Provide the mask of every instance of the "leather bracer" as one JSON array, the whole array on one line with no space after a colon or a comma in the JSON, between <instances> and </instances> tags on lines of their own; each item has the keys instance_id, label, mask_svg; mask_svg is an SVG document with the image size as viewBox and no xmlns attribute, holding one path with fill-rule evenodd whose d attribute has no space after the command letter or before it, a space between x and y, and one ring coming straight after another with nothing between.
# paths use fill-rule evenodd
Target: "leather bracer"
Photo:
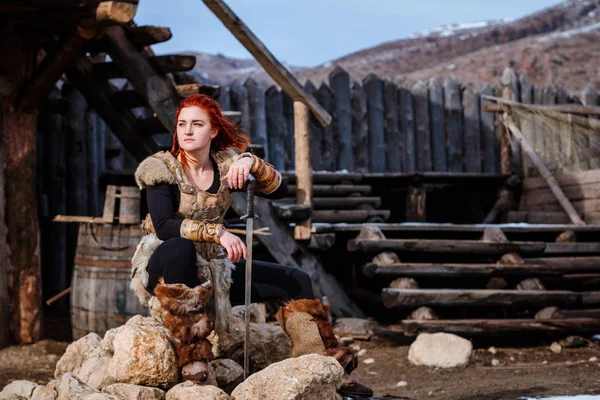
<instances>
[{"instance_id":1,"label":"leather bracer","mask_svg":"<svg viewBox=\"0 0 600 400\"><path fill-rule=\"evenodd\" d=\"M194 242L208 242L220 244L219 234L223 228L223 224L208 223L191 219L184 219L181 226L180 231L181 237L191 240Z\"/></svg>"},{"instance_id":2,"label":"leather bracer","mask_svg":"<svg viewBox=\"0 0 600 400\"><path fill-rule=\"evenodd\" d=\"M256 181L256 186L259 191L265 194L270 194L280 187L282 179L281 174L277 171L273 165L250 153L242 153L237 157L251 157L253 161L250 171Z\"/></svg>"}]
</instances>

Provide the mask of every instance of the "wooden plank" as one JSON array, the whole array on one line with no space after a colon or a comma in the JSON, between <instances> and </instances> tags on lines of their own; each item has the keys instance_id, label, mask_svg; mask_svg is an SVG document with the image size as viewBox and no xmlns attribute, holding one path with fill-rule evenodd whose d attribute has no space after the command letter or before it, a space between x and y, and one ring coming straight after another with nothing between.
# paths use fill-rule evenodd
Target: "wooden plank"
<instances>
[{"instance_id":1,"label":"wooden plank","mask_svg":"<svg viewBox=\"0 0 600 400\"><path fill-rule=\"evenodd\" d=\"M555 136L551 135L545 135L544 144L545 146L544 151L541 155L542 157L547 159L548 156L552 154L558 154L560 151L560 143ZM554 89L550 86L545 86L542 90L542 100L544 105L556 105L556 93ZM542 127L538 127L539 129L543 129Z\"/></svg>"},{"instance_id":2,"label":"wooden plank","mask_svg":"<svg viewBox=\"0 0 600 400\"><path fill-rule=\"evenodd\" d=\"M254 79L248 78L244 84L248 98L248 102L250 113L250 136L252 143L263 147L267 155L270 153L268 147L265 105L265 93L264 88L257 83Z\"/></svg>"},{"instance_id":3,"label":"wooden plank","mask_svg":"<svg viewBox=\"0 0 600 400\"><path fill-rule=\"evenodd\" d=\"M99 150L97 146L97 135L104 135L104 133L97 132L96 118L98 118L96 114L88 111L84 114L85 130L85 155L87 167L87 180L86 184L87 188L87 193L88 213L91 215L97 215L100 211L100 204L97 203L98 199L99 185L98 154Z\"/></svg>"},{"instance_id":4,"label":"wooden plank","mask_svg":"<svg viewBox=\"0 0 600 400\"><path fill-rule=\"evenodd\" d=\"M570 222L569 218L563 211L557 212L535 211L508 211L506 222L520 222L534 224L569 224Z\"/></svg>"},{"instance_id":5,"label":"wooden plank","mask_svg":"<svg viewBox=\"0 0 600 400\"><path fill-rule=\"evenodd\" d=\"M117 1L103 1L98 3L98 6L96 10L96 20L99 22L110 23L125 24L132 21L137 11L137 3Z\"/></svg>"},{"instance_id":6,"label":"wooden plank","mask_svg":"<svg viewBox=\"0 0 600 400\"><path fill-rule=\"evenodd\" d=\"M463 172L463 146L462 123L462 111L461 90L459 82L452 77L444 82L444 100L446 115L446 128L448 144L448 172Z\"/></svg>"},{"instance_id":7,"label":"wooden plank","mask_svg":"<svg viewBox=\"0 0 600 400\"><path fill-rule=\"evenodd\" d=\"M483 157L483 173L496 173L497 169L496 166L498 163L496 155L497 153L497 149L495 143L495 134L494 130L495 118L495 114L490 112L484 112L483 108L485 104L491 104L490 100L485 99L483 96L493 96L495 91L488 85L484 85L480 91L480 96L481 104L480 102L481 134Z\"/></svg>"},{"instance_id":8,"label":"wooden plank","mask_svg":"<svg viewBox=\"0 0 600 400\"><path fill-rule=\"evenodd\" d=\"M431 137L429 111L429 102L427 86L420 80L413 87L411 91L414 99L415 127L416 157L416 167L418 171L432 171Z\"/></svg>"},{"instance_id":9,"label":"wooden plank","mask_svg":"<svg viewBox=\"0 0 600 400\"><path fill-rule=\"evenodd\" d=\"M318 101L329 114L332 118L331 124L328 126L323 128L322 141L322 151L321 155L322 161L322 169L329 171L335 171L337 168L336 162L337 156L337 152L335 140L335 131L337 128L337 116L335 113L335 100L333 91L323 82L320 86L317 95Z\"/></svg>"},{"instance_id":10,"label":"wooden plank","mask_svg":"<svg viewBox=\"0 0 600 400\"><path fill-rule=\"evenodd\" d=\"M155 44L165 42L171 39L172 35L170 28L157 26L130 26L126 28L126 33L128 38L137 48L141 48Z\"/></svg>"},{"instance_id":11,"label":"wooden plank","mask_svg":"<svg viewBox=\"0 0 600 400\"><path fill-rule=\"evenodd\" d=\"M355 165L355 171L360 172L365 172L369 170L369 131L367 113L367 100L365 91L359 83L355 82L352 87L351 95L352 115L352 126L353 150Z\"/></svg>"},{"instance_id":12,"label":"wooden plank","mask_svg":"<svg viewBox=\"0 0 600 400\"><path fill-rule=\"evenodd\" d=\"M600 103L600 97L595 89L595 86L590 82L584 89L581 95L581 99L584 106L599 108L597 107ZM583 170L599 168L600 166L600 157L593 157L588 160L581 160L580 166ZM592 147L597 147L599 144L593 136L595 134L591 133L587 140L588 144Z\"/></svg>"},{"instance_id":13,"label":"wooden plank","mask_svg":"<svg viewBox=\"0 0 600 400\"><path fill-rule=\"evenodd\" d=\"M8 233L5 214L6 210L5 183L6 183L5 172L5 144L4 140L0 140L0 169L0 259L4 260L0 265L0 348L4 348L10 344L11 334L11 302L9 290L9 279L11 267L7 233ZM4 124L4 114L7 110L3 107L0 107L0 134L4 139L7 134Z\"/></svg>"},{"instance_id":14,"label":"wooden plank","mask_svg":"<svg viewBox=\"0 0 600 400\"><path fill-rule=\"evenodd\" d=\"M561 188L568 199L572 202L579 200L600 200L600 182L588 184L563 186ZM549 189L537 189L525 192L523 200L521 201L522 209L533 209L533 206L545 204L554 204L559 205L555 197Z\"/></svg>"},{"instance_id":15,"label":"wooden plank","mask_svg":"<svg viewBox=\"0 0 600 400\"><path fill-rule=\"evenodd\" d=\"M414 104L412 93L407 88L399 88L398 94L399 100L399 115L401 119L401 131L402 149L403 151L401 159L403 163L402 170L406 172L412 172L416 171L415 137L415 127Z\"/></svg>"},{"instance_id":16,"label":"wooden plank","mask_svg":"<svg viewBox=\"0 0 600 400\"><path fill-rule=\"evenodd\" d=\"M418 252L441 253L472 254L479 254L500 255L512 252L527 253L543 253L547 247L547 243L537 242L521 242L517 241L507 242L486 242L470 240L446 240L424 239L399 239L375 240L353 239L348 242L348 250L352 252L357 251L371 252L380 251L395 251Z\"/></svg>"},{"instance_id":17,"label":"wooden plank","mask_svg":"<svg viewBox=\"0 0 600 400\"><path fill-rule=\"evenodd\" d=\"M346 316L363 317L363 313L348 297L346 293L333 276L326 272L317 255L307 250L303 244L295 240L287 224L275 218L269 201L256 197L256 214L261 216L255 222L255 229L268 227L272 235L262 235L258 238L265 246L276 261L281 264L298 267L304 271L310 276L314 291L317 297L327 296L333 314L339 317ZM232 206L235 212L241 215L246 211L246 199L243 193L233 193L232 198Z\"/></svg>"},{"instance_id":18,"label":"wooden plank","mask_svg":"<svg viewBox=\"0 0 600 400\"><path fill-rule=\"evenodd\" d=\"M285 139L285 160L286 170L293 170L295 167L295 150L294 127L294 116L293 101L285 92L281 92L282 97L283 111L283 116L285 124L285 130L286 134Z\"/></svg>"},{"instance_id":19,"label":"wooden plank","mask_svg":"<svg viewBox=\"0 0 600 400\"><path fill-rule=\"evenodd\" d=\"M381 296L384 306L388 308L408 308L424 306L455 307L465 307L472 306L476 307L493 306L544 306L553 305L557 306L581 304L584 296L580 293L569 291L512 290L458 289L383 289Z\"/></svg>"},{"instance_id":20,"label":"wooden plank","mask_svg":"<svg viewBox=\"0 0 600 400\"><path fill-rule=\"evenodd\" d=\"M555 178L558 184L562 187L582 185L600 183L600 169L591 170L578 172L569 172L558 175ZM523 188L525 191L529 191L537 189L548 189L548 186L543 177L531 177L533 178L528 178L523 181Z\"/></svg>"},{"instance_id":21,"label":"wooden plank","mask_svg":"<svg viewBox=\"0 0 600 400\"><path fill-rule=\"evenodd\" d=\"M295 101L300 101L307 105L322 126L326 126L330 124L331 120L331 116L321 107L313 97L307 94L297 80L273 55L260 41L234 12L221 0L203 0L206 5L212 11L240 42L254 57L256 60L279 86Z\"/></svg>"},{"instance_id":22,"label":"wooden plank","mask_svg":"<svg viewBox=\"0 0 600 400\"><path fill-rule=\"evenodd\" d=\"M548 170L542 161L536 154L530 144L525 138L518 128L511 119L506 118L505 122L512 133L513 137L516 137L523 149L528 155L533 163L537 168L550 187L553 193L571 220L576 225L584 225L585 223L581 219L556 182L556 180Z\"/></svg>"},{"instance_id":23,"label":"wooden plank","mask_svg":"<svg viewBox=\"0 0 600 400\"><path fill-rule=\"evenodd\" d=\"M218 101L220 106L222 110L231 110L231 96L229 86L220 86Z\"/></svg>"},{"instance_id":24,"label":"wooden plank","mask_svg":"<svg viewBox=\"0 0 600 400\"><path fill-rule=\"evenodd\" d=\"M375 222L383 222L389 219L391 212L388 210L314 210L311 217L314 222L337 223Z\"/></svg>"},{"instance_id":25,"label":"wooden plank","mask_svg":"<svg viewBox=\"0 0 600 400\"><path fill-rule=\"evenodd\" d=\"M401 323L404 333L410 336L420 333L446 332L464 336L493 336L512 335L535 334L547 334L560 335L592 333L597 332L600 327L600 319L590 318L579 318L577 319L553 319L547 320L525 319L496 319L450 320L403 320Z\"/></svg>"},{"instance_id":26,"label":"wooden plank","mask_svg":"<svg viewBox=\"0 0 600 400\"><path fill-rule=\"evenodd\" d=\"M337 145L338 149L337 156L337 168L340 170L354 171L354 160L352 136L352 106L350 88L350 76L342 67L336 66L329 75L329 85L334 94L335 109L335 113L337 120Z\"/></svg>"},{"instance_id":27,"label":"wooden plank","mask_svg":"<svg viewBox=\"0 0 600 400\"><path fill-rule=\"evenodd\" d=\"M407 192L407 215L406 219L410 222L424 222L426 219L426 198L427 190L422 186L417 186L409 185Z\"/></svg>"},{"instance_id":28,"label":"wooden plank","mask_svg":"<svg viewBox=\"0 0 600 400\"><path fill-rule=\"evenodd\" d=\"M506 128L504 128L501 138L501 155L502 173L509 173L514 172L521 175L522 169L520 145L517 141L513 139ZM513 101L520 101L519 96L520 94L518 78L513 68L509 67L505 68L501 79L502 91L502 98Z\"/></svg>"},{"instance_id":29,"label":"wooden plank","mask_svg":"<svg viewBox=\"0 0 600 400\"><path fill-rule=\"evenodd\" d=\"M600 256L572 256L570 257L544 257L524 258L525 265L526 264L550 265L559 268L572 268L583 271L592 270L600 264Z\"/></svg>"},{"instance_id":30,"label":"wooden plank","mask_svg":"<svg viewBox=\"0 0 600 400\"><path fill-rule=\"evenodd\" d=\"M220 97L220 93L221 91L220 86L216 85L203 84L193 83L187 84L180 84L175 87L177 93L180 98L185 98L193 94L203 94L208 96L217 101ZM222 110L227 111L230 109L227 107Z\"/></svg>"},{"instance_id":31,"label":"wooden plank","mask_svg":"<svg viewBox=\"0 0 600 400\"><path fill-rule=\"evenodd\" d=\"M269 154L269 161L277 170L285 170L285 123L283 115L283 105L281 93L276 86L272 86L266 91L265 96L267 133Z\"/></svg>"},{"instance_id":32,"label":"wooden plank","mask_svg":"<svg viewBox=\"0 0 600 400\"><path fill-rule=\"evenodd\" d=\"M402 163L401 159L402 153L402 142L400 136L400 125L398 113L399 109L398 98L398 88L392 80L387 79L384 81L383 92L384 105L385 125L384 123L386 150L385 155L387 172L400 172L402 169Z\"/></svg>"},{"instance_id":33,"label":"wooden plank","mask_svg":"<svg viewBox=\"0 0 600 400\"><path fill-rule=\"evenodd\" d=\"M322 160L323 132L324 128L318 124L314 118L309 118L310 138L310 163L313 170L319 171L323 169L322 164ZM312 81L308 80L305 84L304 91L315 98L317 95L317 90Z\"/></svg>"},{"instance_id":34,"label":"wooden plank","mask_svg":"<svg viewBox=\"0 0 600 400\"><path fill-rule=\"evenodd\" d=\"M72 89L70 92L64 93L69 102L69 107L67 117L67 123L69 127L66 143L67 145L67 186L69 189L67 193L67 212L72 215L90 215L90 211L88 207L88 193L87 182L89 178L84 171L87 171L86 152L87 145L86 134L87 128L85 118L88 105L85 98L78 90Z\"/></svg>"},{"instance_id":35,"label":"wooden plank","mask_svg":"<svg viewBox=\"0 0 600 400\"><path fill-rule=\"evenodd\" d=\"M164 74L168 73L183 72L191 70L195 66L196 60L196 56L182 55L166 55L164 56L154 56L149 58L149 62L159 71ZM93 73L104 79L113 79L125 77L126 72L122 70L120 65L114 62L100 62L93 64Z\"/></svg>"},{"instance_id":36,"label":"wooden plank","mask_svg":"<svg viewBox=\"0 0 600 400\"><path fill-rule=\"evenodd\" d=\"M303 103L299 101L294 101L294 112L295 152L296 156L295 165L295 170L297 186L296 195L298 205L310 205L313 197L312 180L312 170L310 162L311 152L310 144L309 115L309 108ZM310 229L312 220L308 219L306 221L297 223L294 229L294 238L297 240L309 240L311 234Z\"/></svg>"},{"instance_id":37,"label":"wooden plank","mask_svg":"<svg viewBox=\"0 0 600 400\"><path fill-rule=\"evenodd\" d=\"M579 243L549 243L546 245L545 254L595 254L600 253L600 242L581 242Z\"/></svg>"},{"instance_id":38,"label":"wooden plank","mask_svg":"<svg viewBox=\"0 0 600 400\"><path fill-rule=\"evenodd\" d=\"M372 72L363 79L363 87L366 93L367 105L367 114L369 130L369 138L368 142L369 156L369 171L374 172L384 172L386 169L384 120L383 89L383 81Z\"/></svg>"},{"instance_id":39,"label":"wooden plank","mask_svg":"<svg viewBox=\"0 0 600 400\"><path fill-rule=\"evenodd\" d=\"M316 196L346 196L360 194L369 194L371 191L371 186L367 185L313 185L312 188L313 194ZM294 194L298 191L296 185L288 185L288 194Z\"/></svg>"},{"instance_id":40,"label":"wooden plank","mask_svg":"<svg viewBox=\"0 0 600 400\"><path fill-rule=\"evenodd\" d=\"M463 105L465 149L465 172L482 172L481 161L481 142L480 113L479 109L480 101L479 95L473 91L471 87L467 87L463 90L462 97Z\"/></svg>"},{"instance_id":41,"label":"wooden plank","mask_svg":"<svg viewBox=\"0 0 600 400\"><path fill-rule=\"evenodd\" d=\"M443 88L438 79L431 78L429 82L429 100L431 120L431 140L433 171L445 172L448 170L446 132L444 110L444 97Z\"/></svg>"},{"instance_id":42,"label":"wooden plank","mask_svg":"<svg viewBox=\"0 0 600 400\"><path fill-rule=\"evenodd\" d=\"M368 197L358 196L356 197L314 197L312 203L313 209L353 209L358 207L367 205L376 208L381 206L382 197ZM283 198L281 202L295 202L295 199L291 198Z\"/></svg>"}]
</instances>

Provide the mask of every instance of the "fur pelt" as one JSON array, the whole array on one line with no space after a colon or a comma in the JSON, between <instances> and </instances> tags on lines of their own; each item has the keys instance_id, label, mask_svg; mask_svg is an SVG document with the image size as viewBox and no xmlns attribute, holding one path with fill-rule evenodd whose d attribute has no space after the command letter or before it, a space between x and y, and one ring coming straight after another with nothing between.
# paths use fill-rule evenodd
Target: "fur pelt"
<instances>
[{"instance_id":1,"label":"fur pelt","mask_svg":"<svg viewBox=\"0 0 600 400\"><path fill-rule=\"evenodd\" d=\"M324 344L326 348L332 348L337 347L338 342L335 336L331 322L329 320L329 306L322 304L320 300L301 299L291 301L283 305L277 312L276 317L281 327L284 328L286 320L294 313L299 312L303 312L312 316L314 321L318 328Z\"/></svg>"},{"instance_id":2,"label":"fur pelt","mask_svg":"<svg viewBox=\"0 0 600 400\"><path fill-rule=\"evenodd\" d=\"M180 343L176 351L178 359L178 365L180 369L187 364L196 361L202 361L215 359L211 349L211 343L207 340L201 340L201 341L193 343L186 344Z\"/></svg>"},{"instance_id":3,"label":"fur pelt","mask_svg":"<svg viewBox=\"0 0 600 400\"><path fill-rule=\"evenodd\" d=\"M152 254L162 242L153 234L149 234L142 237L132 258L132 267L130 287L137 296L143 305L147 305L152 295L145 289L148 287L149 275L146 269L149 260Z\"/></svg>"},{"instance_id":4,"label":"fur pelt","mask_svg":"<svg viewBox=\"0 0 600 400\"><path fill-rule=\"evenodd\" d=\"M163 309L172 315L179 316L185 316L192 314L204 313L204 309L208 299L212 292L210 280L192 289L184 284L159 284L155 287L154 292L156 296L159 300Z\"/></svg>"},{"instance_id":5,"label":"fur pelt","mask_svg":"<svg viewBox=\"0 0 600 400\"><path fill-rule=\"evenodd\" d=\"M176 160L169 152L160 152L149 157L148 157L140 163L135 173L135 179L140 190L146 187L162 183L173 184L177 184L177 180L176 177L170 169L167 163L170 155L171 159Z\"/></svg>"},{"instance_id":6,"label":"fur pelt","mask_svg":"<svg viewBox=\"0 0 600 400\"><path fill-rule=\"evenodd\" d=\"M228 320L231 314L230 289L232 281L231 275L233 270L235 269L235 265L224 255L208 261L198 255L198 263L200 270L200 274L210 279L213 285L215 293L209 304L214 310L216 316L215 323L215 330L220 333L228 329Z\"/></svg>"}]
</instances>

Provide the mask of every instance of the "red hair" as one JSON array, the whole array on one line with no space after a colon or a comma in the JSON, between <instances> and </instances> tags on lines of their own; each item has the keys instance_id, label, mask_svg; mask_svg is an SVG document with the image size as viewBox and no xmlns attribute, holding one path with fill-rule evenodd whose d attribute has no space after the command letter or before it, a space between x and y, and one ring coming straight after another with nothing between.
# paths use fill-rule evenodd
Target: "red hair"
<instances>
[{"instance_id":1,"label":"red hair","mask_svg":"<svg viewBox=\"0 0 600 400\"><path fill-rule=\"evenodd\" d=\"M206 95L198 94L193 94L182 101L176 112L176 124L182 109L195 106L204 110L208 116L212 128L217 130L217 135L211 140L211 150L216 152L228 149L233 147L241 151L245 150L250 140L240 132L240 128L235 124L226 119L223 115L219 105L216 101ZM177 132L174 132L172 143L171 153L176 157L180 158L183 165L188 167L188 157L185 153L179 146L177 136Z\"/></svg>"}]
</instances>

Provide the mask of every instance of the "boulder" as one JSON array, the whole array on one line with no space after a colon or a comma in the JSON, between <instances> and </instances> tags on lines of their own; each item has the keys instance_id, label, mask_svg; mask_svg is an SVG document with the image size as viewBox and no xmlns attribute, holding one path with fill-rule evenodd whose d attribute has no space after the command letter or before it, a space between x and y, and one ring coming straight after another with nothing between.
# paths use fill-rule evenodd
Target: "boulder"
<instances>
[{"instance_id":1,"label":"boulder","mask_svg":"<svg viewBox=\"0 0 600 400\"><path fill-rule=\"evenodd\" d=\"M561 319L564 317L560 309L557 307L551 306L553 307L546 307L539 311L535 314L535 319L541 320L552 319Z\"/></svg>"},{"instance_id":2,"label":"boulder","mask_svg":"<svg viewBox=\"0 0 600 400\"><path fill-rule=\"evenodd\" d=\"M58 393L57 400L82 400L88 396L99 392L90 386L86 384L71 373L64 373L59 384L57 388Z\"/></svg>"},{"instance_id":3,"label":"boulder","mask_svg":"<svg viewBox=\"0 0 600 400\"><path fill-rule=\"evenodd\" d=\"M389 284L389 288L398 289L418 289L418 285L414 278L402 277L394 280Z\"/></svg>"},{"instance_id":4,"label":"boulder","mask_svg":"<svg viewBox=\"0 0 600 400\"><path fill-rule=\"evenodd\" d=\"M55 400L58 396L58 387L60 383L58 380L52 380L44 386L40 386L35 389L32 395L31 400Z\"/></svg>"},{"instance_id":5,"label":"boulder","mask_svg":"<svg viewBox=\"0 0 600 400\"><path fill-rule=\"evenodd\" d=\"M335 334L339 336L348 336L357 338L363 338L367 339L374 334L377 327L377 324L373 321L367 319L353 318L338 318L335 322L333 329Z\"/></svg>"},{"instance_id":6,"label":"boulder","mask_svg":"<svg viewBox=\"0 0 600 400\"><path fill-rule=\"evenodd\" d=\"M577 336L570 336L564 339L563 339L558 342L563 348L574 348L585 347L589 346L590 342L587 340L581 337Z\"/></svg>"},{"instance_id":7,"label":"boulder","mask_svg":"<svg viewBox=\"0 0 600 400\"><path fill-rule=\"evenodd\" d=\"M315 354L309 354L296 358L291 358L271 365L263 370L252 375L232 391L232 397L236 400L274 399L281 400L331 400L340 398L336 392L344 373L343 369L335 359Z\"/></svg>"},{"instance_id":8,"label":"boulder","mask_svg":"<svg viewBox=\"0 0 600 400\"><path fill-rule=\"evenodd\" d=\"M222 390L214 386L199 385L189 381L186 381L175 386L166 393L166 400L230 400L231 398Z\"/></svg>"},{"instance_id":9,"label":"boulder","mask_svg":"<svg viewBox=\"0 0 600 400\"><path fill-rule=\"evenodd\" d=\"M411 313L407 318L407 319L412 320L438 320L439 318L435 312L430 308L425 306L422 306L412 312Z\"/></svg>"},{"instance_id":10,"label":"boulder","mask_svg":"<svg viewBox=\"0 0 600 400\"><path fill-rule=\"evenodd\" d=\"M275 326L263 323L250 323L249 363L250 371L258 371L265 368L272 363L280 361L289 357L291 353L291 342L289 338L279 326ZM231 359L242 365L243 361L243 351L245 332L245 324L243 313L238 312L238 307L244 308L242 306L237 306L232 308L232 314L229 319L229 327L228 331L222 333L218 338L219 357Z\"/></svg>"},{"instance_id":11,"label":"boulder","mask_svg":"<svg viewBox=\"0 0 600 400\"><path fill-rule=\"evenodd\" d=\"M30 400L35 389L42 386L36 383L24 380L17 380L10 383L4 387L0 393L0 400L8 400L16 396L20 396Z\"/></svg>"},{"instance_id":12,"label":"boulder","mask_svg":"<svg viewBox=\"0 0 600 400\"><path fill-rule=\"evenodd\" d=\"M67 348L64 354L57 363L54 374L55 379L60 380L65 373L71 373L85 381L85 377L81 377L79 372L85 362L94 357L90 357L95 351L101 347L102 339L100 336L95 333L89 333L89 334L70 344Z\"/></svg>"},{"instance_id":13,"label":"boulder","mask_svg":"<svg viewBox=\"0 0 600 400\"><path fill-rule=\"evenodd\" d=\"M516 287L517 290L545 290L545 288L543 284L539 279L540 278L529 278L520 282Z\"/></svg>"},{"instance_id":14,"label":"boulder","mask_svg":"<svg viewBox=\"0 0 600 400\"><path fill-rule=\"evenodd\" d=\"M103 388L101 392L108 394L113 395L122 400L165 400L165 392L157 388L148 387L130 384L118 383Z\"/></svg>"},{"instance_id":15,"label":"boulder","mask_svg":"<svg viewBox=\"0 0 600 400\"><path fill-rule=\"evenodd\" d=\"M250 303L250 322L257 323L262 323L262 324L266 323L266 317L260 307L257 303ZM245 306L237 306L232 308L231 315L235 318L244 320L245 316Z\"/></svg>"},{"instance_id":16,"label":"boulder","mask_svg":"<svg viewBox=\"0 0 600 400\"><path fill-rule=\"evenodd\" d=\"M218 359L211 362L211 365L215 372L217 386L229 394L233 391L233 389L243 381L244 375L244 371L243 367L234 361L229 359Z\"/></svg>"},{"instance_id":17,"label":"boulder","mask_svg":"<svg viewBox=\"0 0 600 400\"><path fill-rule=\"evenodd\" d=\"M421 333L409 348L408 359L412 364L433 367L449 368L467 365L469 361L472 351L472 342L453 334L443 333L433 333L435 334Z\"/></svg>"}]
</instances>

